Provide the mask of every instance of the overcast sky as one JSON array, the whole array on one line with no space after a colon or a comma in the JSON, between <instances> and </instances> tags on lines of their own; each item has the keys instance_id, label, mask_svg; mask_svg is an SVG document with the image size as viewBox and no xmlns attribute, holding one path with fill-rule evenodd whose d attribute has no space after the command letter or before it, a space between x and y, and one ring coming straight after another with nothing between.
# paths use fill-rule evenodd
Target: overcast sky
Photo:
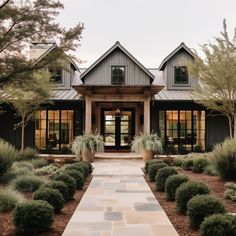
<instances>
[{"instance_id":1,"label":"overcast sky","mask_svg":"<svg viewBox=\"0 0 236 236\"><path fill-rule=\"evenodd\" d=\"M137 0L61 0L64 4L65 8L61 13L59 20L62 25L69 27L74 25L79 22L83 22L85 26L82 36L81 45L75 53L80 59L88 61L79 67L88 67L117 41L118 41L147 68L157 68L163 59L182 42L185 42L188 47L199 50L199 45L212 41L219 33L222 29L222 22L225 17L228 24L228 31L232 34L233 30L236 25L236 0Z\"/></svg>"}]
</instances>

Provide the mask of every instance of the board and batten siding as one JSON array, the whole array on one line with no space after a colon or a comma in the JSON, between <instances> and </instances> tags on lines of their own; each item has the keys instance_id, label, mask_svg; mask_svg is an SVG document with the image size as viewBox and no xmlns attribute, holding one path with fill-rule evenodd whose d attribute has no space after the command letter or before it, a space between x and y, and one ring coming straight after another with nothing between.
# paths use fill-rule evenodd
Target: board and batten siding
<instances>
[{"instance_id":1,"label":"board and batten siding","mask_svg":"<svg viewBox=\"0 0 236 236\"><path fill-rule=\"evenodd\" d=\"M174 70L175 66L187 66L187 64L193 60L191 56L185 51L181 51L174 56L168 61L164 70L163 73L164 78L167 83L167 89L172 90L187 90L191 89L195 86L197 85L197 80L190 77L189 78L189 82L188 84L178 85L180 84L176 85L174 82Z\"/></svg>"},{"instance_id":2,"label":"board and batten siding","mask_svg":"<svg viewBox=\"0 0 236 236\"><path fill-rule=\"evenodd\" d=\"M87 85L111 85L111 67L114 66L125 66L125 84L128 85L150 85L151 81L150 77L135 63L124 53L121 50L117 49L110 54L94 68L84 77L84 84Z\"/></svg>"}]
</instances>

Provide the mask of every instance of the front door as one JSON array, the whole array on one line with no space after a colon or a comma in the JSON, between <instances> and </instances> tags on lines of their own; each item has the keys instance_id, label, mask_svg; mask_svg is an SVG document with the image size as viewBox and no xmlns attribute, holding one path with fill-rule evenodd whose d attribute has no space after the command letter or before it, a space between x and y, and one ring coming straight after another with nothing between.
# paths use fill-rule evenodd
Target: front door
<instances>
[{"instance_id":1,"label":"front door","mask_svg":"<svg viewBox=\"0 0 236 236\"><path fill-rule=\"evenodd\" d=\"M118 150L123 149L129 149L130 147L129 145L133 138L134 134L134 117L133 113L135 113L131 110L127 110L123 111L121 116L114 116L114 112L110 110L103 110L102 113L102 120L101 118L102 123L101 130L104 137L105 147L105 148L110 149L114 149Z\"/></svg>"}]
</instances>

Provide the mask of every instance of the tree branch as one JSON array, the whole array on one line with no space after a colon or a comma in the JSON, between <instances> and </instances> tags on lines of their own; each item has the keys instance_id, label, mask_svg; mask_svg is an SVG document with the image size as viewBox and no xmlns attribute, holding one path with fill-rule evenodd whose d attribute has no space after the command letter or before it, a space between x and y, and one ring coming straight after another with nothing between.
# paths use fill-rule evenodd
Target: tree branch
<instances>
[{"instance_id":1,"label":"tree branch","mask_svg":"<svg viewBox=\"0 0 236 236\"><path fill-rule=\"evenodd\" d=\"M1 9L7 5L10 1L11 0L6 0L1 6L0 4L0 9Z\"/></svg>"}]
</instances>

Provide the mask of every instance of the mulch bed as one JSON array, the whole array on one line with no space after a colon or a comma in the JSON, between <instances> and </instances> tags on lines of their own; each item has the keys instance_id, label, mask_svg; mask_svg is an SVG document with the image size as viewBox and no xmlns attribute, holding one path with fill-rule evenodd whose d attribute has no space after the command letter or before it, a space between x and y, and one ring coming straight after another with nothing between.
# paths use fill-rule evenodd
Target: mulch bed
<instances>
[{"instance_id":1,"label":"mulch bed","mask_svg":"<svg viewBox=\"0 0 236 236\"><path fill-rule=\"evenodd\" d=\"M40 234L40 236L61 236L68 223L84 194L90 182L91 182L92 176L89 176L85 184L83 189L81 190L76 191L75 195L74 195L73 199L65 203L64 207L60 213L55 215L54 217L54 221L51 229L48 233ZM10 236L17 235L15 231L15 228L12 222L12 213L0 213L0 235L5 236ZM27 194L26 198L31 198L32 194ZM36 234L33 235L36 236Z\"/></svg>"},{"instance_id":2,"label":"mulch bed","mask_svg":"<svg viewBox=\"0 0 236 236\"><path fill-rule=\"evenodd\" d=\"M180 236L196 236L198 235L198 231L193 229L189 224L188 218L186 215L182 215L178 213L176 209L175 202L167 201L165 198L165 193L163 192L157 192L155 189L155 183L153 182L149 182L148 178L146 175L146 180L150 187L153 193L174 226L176 230ZM193 173L192 171L180 170L178 172L187 176L192 180L203 182L207 184L211 192L211 194L215 196L221 200L224 204L228 212L232 213L236 213L236 203L230 200L224 198L223 194L224 196L225 186L224 188L225 181L223 181L217 176L209 176L209 175Z\"/></svg>"}]
</instances>

